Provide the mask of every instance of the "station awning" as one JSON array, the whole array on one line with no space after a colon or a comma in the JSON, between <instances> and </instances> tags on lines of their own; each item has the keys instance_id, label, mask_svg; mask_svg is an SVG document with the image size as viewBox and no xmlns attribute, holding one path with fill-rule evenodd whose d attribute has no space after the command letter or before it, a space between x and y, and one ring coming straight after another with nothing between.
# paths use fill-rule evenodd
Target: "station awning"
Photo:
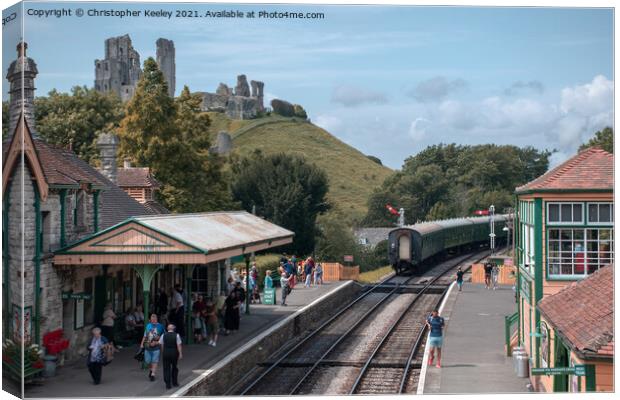
<instances>
[{"instance_id":1,"label":"station awning","mask_svg":"<svg viewBox=\"0 0 620 400\"><path fill-rule=\"evenodd\" d=\"M55 252L54 265L151 265L174 264L204 264L287 244L292 242L293 232L244 211L218 212L192 214L174 214L133 217Z\"/></svg>"}]
</instances>

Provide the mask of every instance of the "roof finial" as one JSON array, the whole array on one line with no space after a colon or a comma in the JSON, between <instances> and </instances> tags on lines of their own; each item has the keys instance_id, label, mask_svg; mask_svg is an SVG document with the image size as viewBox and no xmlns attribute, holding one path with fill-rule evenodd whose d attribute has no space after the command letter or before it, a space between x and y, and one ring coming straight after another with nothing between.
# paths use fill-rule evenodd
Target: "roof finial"
<instances>
[{"instance_id":1,"label":"roof finial","mask_svg":"<svg viewBox=\"0 0 620 400\"><path fill-rule=\"evenodd\" d=\"M28 46L26 42L22 41L20 41L17 46L17 49L18 57L25 57L26 55L26 50Z\"/></svg>"}]
</instances>

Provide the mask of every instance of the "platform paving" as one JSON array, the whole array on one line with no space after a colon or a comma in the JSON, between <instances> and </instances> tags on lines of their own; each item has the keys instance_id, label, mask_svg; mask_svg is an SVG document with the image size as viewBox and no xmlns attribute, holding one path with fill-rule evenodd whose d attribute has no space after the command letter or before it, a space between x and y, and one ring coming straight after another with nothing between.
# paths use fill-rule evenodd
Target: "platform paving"
<instances>
[{"instance_id":1,"label":"platform paving","mask_svg":"<svg viewBox=\"0 0 620 400\"><path fill-rule=\"evenodd\" d=\"M26 398L70 397L129 397L144 396L148 397L169 396L179 388L165 389L161 367L157 370L156 382L150 382L147 377L147 373L133 357L139 348L137 344L117 353L112 363L104 368L101 385L95 386L87 370L85 357L59 369L56 377L49 378L41 385L31 385L26 387ZM241 316L240 329L238 333L219 337L217 347L214 348L205 344L184 345L183 358L179 363L179 382L181 386L189 382L236 350L251 339L315 300L341 287L346 281L340 282L328 282L321 286L308 288L298 284L287 299L288 306L254 304L250 306L251 314ZM277 287L277 299L280 300L280 289Z\"/></svg>"},{"instance_id":2,"label":"platform paving","mask_svg":"<svg viewBox=\"0 0 620 400\"><path fill-rule=\"evenodd\" d=\"M529 382L528 378L518 378L513 369L513 359L505 356L504 329L504 316L513 314L516 309L512 286L501 286L495 290L487 290L483 284L472 284L466 282L461 293L454 285L440 313L446 319L442 359L442 368L438 369L434 366L427 366L423 390L423 394L516 393L525 393Z\"/></svg>"}]
</instances>

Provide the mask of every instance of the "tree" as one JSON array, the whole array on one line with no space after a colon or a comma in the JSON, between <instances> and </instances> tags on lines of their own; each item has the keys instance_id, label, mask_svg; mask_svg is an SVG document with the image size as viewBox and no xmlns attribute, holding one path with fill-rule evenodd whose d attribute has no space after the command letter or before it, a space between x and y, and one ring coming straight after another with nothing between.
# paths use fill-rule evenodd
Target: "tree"
<instances>
[{"instance_id":1,"label":"tree","mask_svg":"<svg viewBox=\"0 0 620 400\"><path fill-rule=\"evenodd\" d=\"M328 181L326 173L315 165L306 162L303 157L287 155L282 153L265 156L259 152L255 152L249 157L243 159L233 167L234 176L232 187L233 198L241 203L243 208L250 211L255 207L257 214L296 233L293 242L287 251L299 254L310 254L314 250L316 235L316 217L329 209L326 199L328 188Z\"/></svg>"},{"instance_id":2,"label":"tree","mask_svg":"<svg viewBox=\"0 0 620 400\"><path fill-rule=\"evenodd\" d=\"M515 146L480 145L476 146L448 145L441 144L429 147L416 155L405 160L402 170L386 180L380 189L376 190L369 200L369 210L363 222L364 226L390 226L396 220L385 211L385 204L389 203L396 208L405 208L406 223L473 215L473 211L494 204L497 210L511 206L513 189L532 180L546 172L552 152L546 150L540 151L531 147L519 148Z\"/></svg>"},{"instance_id":3,"label":"tree","mask_svg":"<svg viewBox=\"0 0 620 400\"><path fill-rule=\"evenodd\" d=\"M583 150L590 147L598 147L610 153L613 153L613 128L609 127L605 127L602 131L597 131L594 136L586 143L580 146L579 151Z\"/></svg>"},{"instance_id":4,"label":"tree","mask_svg":"<svg viewBox=\"0 0 620 400\"><path fill-rule=\"evenodd\" d=\"M127 105L127 114L121 122L118 132L120 139L122 156L130 158L136 165L150 167L154 175L163 184L159 194L163 203L171 210L177 212L198 212L218 210L234 207L228 186L221 170L222 162L217 156L209 154L210 142L208 130L210 122L208 115L200 109L201 100L199 96L192 94L186 85L176 101L169 97L165 80L155 61L150 58L145 61L143 75L138 83L134 95Z\"/></svg>"},{"instance_id":5,"label":"tree","mask_svg":"<svg viewBox=\"0 0 620 400\"><path fill-rule=\"evenodd\" d=\"M37 133L49 143L63 147L71 147L78 156L88 162L92 162L98 158L99 154L95 143L97 135L102 132L110 132L117 128L124 114L123 105L119 97L111 93L104 94L83 86L74 86L69 93L61 93L54 89L45 97L36 97L35 102L35 120Z\"/></svg>"}]
</instances>

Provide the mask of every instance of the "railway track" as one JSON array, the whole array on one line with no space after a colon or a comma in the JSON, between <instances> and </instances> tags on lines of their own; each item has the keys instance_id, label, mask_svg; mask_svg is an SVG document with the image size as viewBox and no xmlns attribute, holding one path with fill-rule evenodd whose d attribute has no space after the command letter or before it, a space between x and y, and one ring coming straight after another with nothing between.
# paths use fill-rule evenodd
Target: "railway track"
<instances>
[{"instance_id":1,"label":"railway track","mask_svg":"<svg viewBox=\"0 0 620 400\"><path fill-rule=\"evenodd\" d=\"M253 377L247 380L248 384L234 388L228 394L249 395L339 394L354 393L390 394L407 392L417 381L415 370L419 372L419 362L416 356L416 349L420 348L425 331L424 318L440 301L448 286L445 274L472 256L462 256L443 263L422 277L410 277L394 276L372 286L359 297L344 307L327 321L294 346L261 366L262 370L256 371ZM410 284L421 287L416 294L401 291ZM439 293L429 291L432 286L441 285L444 289ZM384 319L377 323L376 319Z\"/></svg>"}]
</instances>

